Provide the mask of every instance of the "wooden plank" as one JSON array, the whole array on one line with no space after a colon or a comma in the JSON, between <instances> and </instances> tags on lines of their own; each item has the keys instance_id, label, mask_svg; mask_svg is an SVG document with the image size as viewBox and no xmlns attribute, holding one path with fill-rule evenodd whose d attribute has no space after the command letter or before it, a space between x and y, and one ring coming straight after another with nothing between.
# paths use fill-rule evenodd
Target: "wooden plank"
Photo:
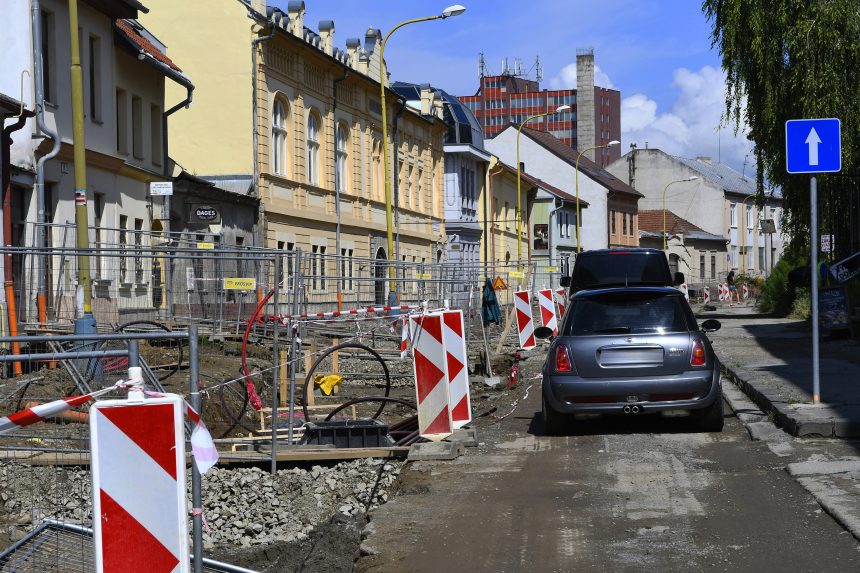
<instances>
[{"instance_id":1,"label":"wooden plank","mask_svg":"<svg viewBox=\"0 0 860 573\"><path fill-rule=\"evenodd\" d=\"M279 369L279 382L280 386L279 390L280 396L280 402L279 400L280 407L285 408L287 405L288 383L288 377L289 367L287 366L288 362L288 351L280 351L279 356L279 364L281 365Z\"/></svg>"}]
</instances>

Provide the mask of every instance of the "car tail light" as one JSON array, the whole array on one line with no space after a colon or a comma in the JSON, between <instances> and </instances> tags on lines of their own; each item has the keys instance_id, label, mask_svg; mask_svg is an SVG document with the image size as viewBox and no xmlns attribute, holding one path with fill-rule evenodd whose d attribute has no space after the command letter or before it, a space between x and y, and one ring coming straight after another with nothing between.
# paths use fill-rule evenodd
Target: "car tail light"
<instances>
[{"instance_id":1,"label":"car tail light","mask_svg":"<svg viewBox=\"0 0 860 573\"><path fill-rule=\"evenodd\" d=\"M559 345L556 350L555 365L556 372L570 372L574 369L572 363L567 346L563 345Z\"/></svg>"},{"instance_id":2,"label":"car tail light","mask_svg":"<svg viewBox=\"0 0 860 573\"><path fill-rule=\"evenodd\" d=\"M704 345L702 341L697 339L693 344L690 362L691 366L704 366L706 363L706 354Z\"/></svg>"}]
</instances>

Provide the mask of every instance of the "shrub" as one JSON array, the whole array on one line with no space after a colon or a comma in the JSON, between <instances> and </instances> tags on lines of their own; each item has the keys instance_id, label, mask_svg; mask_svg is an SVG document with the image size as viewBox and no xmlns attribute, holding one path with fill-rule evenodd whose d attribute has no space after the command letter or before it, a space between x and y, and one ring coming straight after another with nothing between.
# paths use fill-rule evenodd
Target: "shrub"
<instances>
[{"instance_id":1,"label":"shrub","mask_svg":"<svg viewBox=\"0 0 860 573\"><path fill-rule=\"evenodd\" d=\"M790 318L809 320L811 313L811 294L809 289L802 288L795 289L795 297L791 306Z\"/></svg>"},{"instance_id":2,"label":"shrub","mask_svg":"<svg viewBox=\"0 0 860 573\"><path fill-rule=\"evenodd\" d=\"M789 272L797 267L807 263L805 257L793 249L786 249L783 256L774 267L763 285L759 302L760 308L765 312L781 315L785 315L793 310L793 304L797 294L796 289L789 284L788 277Z\"/></svg>"}]
</instances>

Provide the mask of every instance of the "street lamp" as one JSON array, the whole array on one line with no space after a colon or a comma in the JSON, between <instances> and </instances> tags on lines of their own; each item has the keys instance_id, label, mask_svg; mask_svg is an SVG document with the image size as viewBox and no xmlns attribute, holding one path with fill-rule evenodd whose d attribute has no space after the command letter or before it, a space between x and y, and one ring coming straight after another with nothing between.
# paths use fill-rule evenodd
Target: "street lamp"
<instances>
[{"instance_id":1,"label":"street lamp","mask_svg":"<svg viewBox=\"0 0 860 573\"><path fill-rule=\"evenodd\" d=\"M612 140L606 144L593 146L585 149L578 154L575 166L575 178L576 200L576 228L577 250L577 256L581 251L580 228L581 227L580 218L581 218L579 197L578 176L579 171L578 167L581 156L591 150L610 147L616 145L620 145L620 141L616 140Z\"/></svg>"},{"instance_id":2,"label":"street lamp","mask_svg":"<svg viewBox=\"0 0 860 573\"><path fill-rule=\"evenodd\" d=\"M385 80L386 76L384 54L386 44L391 35L400 28L409 24L440 19L444 19L462 14L466 9L462 6L457 4L447 7L441 14L404 21L393 27L385 36L380 47L379 62L379 75L382 123L382 137L384 181L385 195L388 257L390 262L394 257L394 240L392 214L392 199L391 180L389 175L388 156L388 125L386 107ZM396 305L396 277L394 264L389 264L389 271L390 287L388 299L388 306Z\"/></svg>"},{"instance_id":3,"label":"street lamp","mask_svg":"<svg viewBox=\"0 0 860 573\"><path fill-rule=\"evenodd\" d=\"M677 183L694 181L700 178L697 176L691 176L691 177L683 179L671 181L664 188L662 196L663 216L663 250L666 251L667 249L667 237L666 214L666 192L669 187L673 184Z\"/></svg>"},{"instance_id":4,"label":"street lamp","mask_svg":"<svg viewBox=\"0 0 860 573\"><path fill-rule=\"evenodd\" d=\"M520 123L517 133L516 146L517 180L517 210L516 217L517 239L517 255L518 269L521 263L522 239L521 225L522 223L521 210L521 174L520 151L520 137L522 129L529 121L536 118L565 112L571 109L571 105L561 105L554 110L530 116Z\"/></svg>"}]
</instances>

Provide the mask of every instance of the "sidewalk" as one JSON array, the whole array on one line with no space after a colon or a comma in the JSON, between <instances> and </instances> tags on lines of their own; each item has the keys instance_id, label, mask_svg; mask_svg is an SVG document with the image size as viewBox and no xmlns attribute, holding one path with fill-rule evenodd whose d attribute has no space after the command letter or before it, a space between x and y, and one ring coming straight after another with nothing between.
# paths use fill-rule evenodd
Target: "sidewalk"
<instances>
[{"instance_id":1,"label":"sidewalk","mask_svg":"<svg viewBox=\"0 0 860 573\"><path fill-rule=\"evenodd\" d=\"M821 405L812 405L812 347L810 326L804 322L785 318L767 318L751 306L718 306L718 311L697 313L698 319L715 318L721 321L722 328L709 336L728 376L765 412L772 412L776 423L794 436L860 437L860 343L855 340L822 340L820 348L820 381Z\"/></svg>"}]
</instances>

